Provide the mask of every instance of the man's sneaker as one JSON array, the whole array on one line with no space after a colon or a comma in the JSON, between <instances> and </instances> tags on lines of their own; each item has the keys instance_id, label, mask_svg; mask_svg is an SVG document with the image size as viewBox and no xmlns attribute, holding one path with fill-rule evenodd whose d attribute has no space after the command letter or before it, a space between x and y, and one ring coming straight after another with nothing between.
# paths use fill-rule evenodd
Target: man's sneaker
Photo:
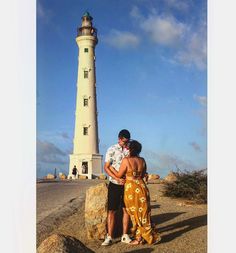
<instances>
[{"instance_id":1,"label":"man's sneaker","mask_svg":"<svg viewBox=\"0 0 236 253\"><path fill-rule=\"evenodd\" d=\"M121 238L121 242L125 243L129 243L133 240L131 240L128 234L123 234Z\"/></svg>"},{"instance_id":2,"label":"man's sneaker","mask_svg":"<svg viewBox=\"0 0 236 253\"><path fill-rule=\"evenodd\" d=\"M110 235L109 237L108 233L104 241L101 245L103 246L107 246L112 244L112 239Z\"/></svg>"}]
</instances>

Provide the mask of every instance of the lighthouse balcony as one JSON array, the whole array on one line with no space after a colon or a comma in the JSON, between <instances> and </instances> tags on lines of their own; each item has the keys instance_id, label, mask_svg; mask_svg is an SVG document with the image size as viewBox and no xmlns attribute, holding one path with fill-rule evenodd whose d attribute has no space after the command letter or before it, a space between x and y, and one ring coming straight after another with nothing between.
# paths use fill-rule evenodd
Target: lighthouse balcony
<instances>
[{"instance_id":1,"label":"lighthouse balcony","mask_svg":"<svg viewBox=\"0 0 236 253\"><path fill-rule=\"evenodd\" d=\"M97 38L97 29L90 26L84 26L77 29L77 36L82 36L86 35L84 36L88 35L93 36L96 38Z\"/></svg>"}]
</instances>

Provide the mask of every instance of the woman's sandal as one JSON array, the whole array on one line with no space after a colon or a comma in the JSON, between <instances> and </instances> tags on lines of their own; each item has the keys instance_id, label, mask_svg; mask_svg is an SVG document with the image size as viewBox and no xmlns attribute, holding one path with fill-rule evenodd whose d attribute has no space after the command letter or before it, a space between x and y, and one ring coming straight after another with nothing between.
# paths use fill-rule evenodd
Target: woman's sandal
<instances>
[{"instance_id":1,"label":"woman's sandal","mask_svg":"<svg viewBox=\"0 0 236 253\"><path fill-rule=\"evenodd\" d=\"M136 239L131 241L129 244L133 245L137 245L142 244L142 238L138 239L139 240Z\"/></svg>"},{"instance_id":2,"label":"woman's sandal","mask_svg":"<svg viewBox=\"0 0 236 253\"><path fill-rule=\"evenodd\" d=\"M161 240L161 237L158 233L158 236L154 242L153 241L153 245L154 245L158 244Z\"/></svg>"}]
</instances>

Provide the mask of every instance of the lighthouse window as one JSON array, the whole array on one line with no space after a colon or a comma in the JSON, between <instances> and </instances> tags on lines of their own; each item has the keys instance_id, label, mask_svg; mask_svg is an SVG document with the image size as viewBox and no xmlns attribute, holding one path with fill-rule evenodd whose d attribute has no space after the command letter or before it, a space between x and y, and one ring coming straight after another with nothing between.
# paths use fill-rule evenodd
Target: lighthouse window
<instances>
[{"instance_id":1,"label":"lighthouse window","mask_svg":"<svg viewBox=\"0 0 236 253\"><path fill-rule=\"evenodd\" d=\"M86 52L88 52L88 48L84 48L84 52L88 53Z\"/></svg>"},{"instance_id":2,"label":"lighthouse window","mask_svg":"<svg viewBox=\"0 0 236 253\"><path fill-rule=\"evenodd\" d=\"M88 78L88 71L84 71L84 78Z\"/></svg>"},{"instance_id":3,"label":"lighthouse window","mask_svg":"<svg viewBox=\"0 0 236 253\"><path fill-rule=\"evenodd\" d=\"M88 135L88 127L84 127L83 129L83 133L84 135Z\"/></svg>"},{"instance_id":4,"label":"lighthouse window","mask_svg":"<svg viewBox=\"0 0 236 253\"><path fill-rule=\"evenodd\" d=\"M84 99L84 106L88 106L88 99Z\"/></svg>"}]
</instances>

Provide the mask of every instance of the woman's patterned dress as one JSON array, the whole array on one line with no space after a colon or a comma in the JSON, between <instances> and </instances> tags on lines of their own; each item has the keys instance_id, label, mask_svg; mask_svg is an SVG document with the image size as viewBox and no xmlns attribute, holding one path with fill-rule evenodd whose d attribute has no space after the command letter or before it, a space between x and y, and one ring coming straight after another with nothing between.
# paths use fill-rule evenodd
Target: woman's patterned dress
<instances>
[{"instance_id":1,"label":"woman's patterned dress","mask_svg":"<svg viewBox=\"0 0 236 253\"><path fill-rule=\"evenodd\" d=\"M131 219L133 227L131 228L133 234L136 238L141 237L146 240L149 245L153 243L161 236L152 229L151 224L151 215L150 200L149 191L140 174L137 170L132 169L128 169L126 176L134 178L132 180L126 179L124 194L124 200L127 211Z\"/></svg>"}]
</instances>

